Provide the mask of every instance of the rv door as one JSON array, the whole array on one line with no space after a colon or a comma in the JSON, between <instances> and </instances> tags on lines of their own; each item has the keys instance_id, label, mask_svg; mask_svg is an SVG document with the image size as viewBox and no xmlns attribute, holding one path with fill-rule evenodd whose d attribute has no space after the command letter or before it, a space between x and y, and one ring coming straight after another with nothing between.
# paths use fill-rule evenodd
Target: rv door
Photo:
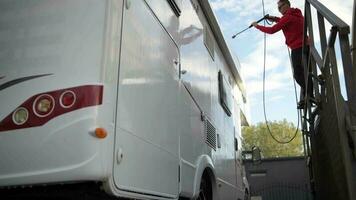
<instances>
[{"instance_id":1,"label":"rv door","mask_svg":"<svg viewBox=\"0 0 356 200\"><path fill-rule=\"evenodd\" d=\"M116 186L122 191L153 195L159 197L178 198L179 159L178 154L179 128L176 122L178 105L178 75L179 51L172 39L154 15L145 0L134 0L124 7L123 26L119 80L118 104L116 126L116 140L115 151L114 177Z\"/></svg>"}]
</instances>

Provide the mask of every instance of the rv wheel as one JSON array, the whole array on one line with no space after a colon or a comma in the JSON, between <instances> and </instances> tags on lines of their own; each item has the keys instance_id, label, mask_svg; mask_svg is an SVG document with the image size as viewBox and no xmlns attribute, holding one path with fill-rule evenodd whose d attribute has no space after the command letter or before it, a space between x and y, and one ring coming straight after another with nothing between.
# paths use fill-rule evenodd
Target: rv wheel
<instances>
[{"instance_id":1,"label":"rv wheel","mask_svg":"<svg viewBox=\"0 0 356 200\"><path fill-rule=\"evenodd\" d=\"M244 200L250 200L250 196L248 191L246 189L245 193Z\"/></svg>"},{"instance_id":2,"label":"rv wheel","mask_svg":"<svg viewBox=\"0 0 356 200\"><path fill-rule=\"evenodd\" d=\"M198 196L197 200L212 200L212 189L209 181L208 181L204 176L201 181L200 188L199 196Z\"/></svg>"}]
</instances>

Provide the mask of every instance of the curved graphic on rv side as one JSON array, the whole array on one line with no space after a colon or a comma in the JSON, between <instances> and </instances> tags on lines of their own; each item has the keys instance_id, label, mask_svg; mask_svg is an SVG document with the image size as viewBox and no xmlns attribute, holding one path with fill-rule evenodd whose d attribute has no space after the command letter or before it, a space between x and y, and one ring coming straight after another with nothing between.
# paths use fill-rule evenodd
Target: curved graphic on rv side
<instances>
[{"instance_id":1,"label":"curved graphic on rv side","mask_svg":"<svg viewBox=\"0 0 356 200\"><path fill-rule=\"evenodd\" d=\"M0 85L0 91L10 87L17 84L30 80L46 76L54 75L52 74L39 74L41 75L37 75L24 77L19 78L6 82L5 83ZM0 79L6 78L4 77L6 76L2 76L1 78L0 76Z\"/></svg>"}]
</instances>

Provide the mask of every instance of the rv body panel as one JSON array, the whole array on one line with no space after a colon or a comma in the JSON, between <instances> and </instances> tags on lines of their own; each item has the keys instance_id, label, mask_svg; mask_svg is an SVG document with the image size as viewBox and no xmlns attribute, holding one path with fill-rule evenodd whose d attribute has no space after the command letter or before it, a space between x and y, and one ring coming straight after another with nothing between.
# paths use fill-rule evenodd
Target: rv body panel
<instances>
[{"instance_id":1,"label":"rv body panel","mask_svg":"<svg viewBox=\"0 0 356 200\"><path fill-rule=\"evenodd\" d=\"M117 127L116 131L117 137L115 149L123 154L123 158L114 166L115 183L119 189L127 191L137 191L143 193L174 198L178 198L179 158L178 152L179 134L179 109L178 105L179 89L179 54L177 46L144 1L131 1L129 8L124 10L120 68L117 119Z\"/></svg>"},{"instance_id":2,"label":"rv body panel","mask_svg":"<svg viewBox=\"0 0 356 200\"><path fill-rule=\"evenodd\" d=\"M182 82L185 86L200 109L204 116L212 125L216 130L216 145L215 149L209 147L208 145L204 144L205 148L195 144L199 149L197 155L186 156L194 160L191 164L195 165L199 155L206 154L212 159L214 164L218 188L217 191L220 199L235 199L236 195L236 173L234 143L234 122L231 116L228 116L220 104L219 87L218 75L220 70L230 85L233 81L232 74L220 50L216 40L204 13L198 1L184 1L182 6L184 11L180 17L180 34L179 41L181 53L181 68L187 72L181 76ZM205 130L202 128L202 141L206 140ZM181 154L182 159L185 159L185 155ZM232 91L232 85L227 89ZM197 143L195 139L190 142Z\"/></svg>"},{"instance_id":3,"label":"rv body panel","mask_svg":"<svg viewBox=\"0 0 356 200\"><path fill-rule=\"evenodd\" d=\"M16 108L35 95L47 93L53 91L88 85L104 86L102 75L104 68L102 64L104 48L104 37L106 33L106 11L109 1L50 1L28 1L19 3L15 1L1 1L0 40L0 74L5 76L0 83L2 87L0 94L0 120L4 119L12 114ZM0 152L1 158L0 185L18 185L84 180L97 180L106 176L108 167L103 165L101 154L104 146L109 146L110 141L100 141L94 137L93 132L101 119L97 119L103 105L95 105L59 115L40 125L34 125L27 128L3 131L0 134ZM54 104L55 110L61 106L56 98ZM32 117L34 106L30 105L28 109ZM37 119L28 119L40 121L44 118L34 116ZM2 128L9 126L3 123Z\"/></svg>"}]
</instances>

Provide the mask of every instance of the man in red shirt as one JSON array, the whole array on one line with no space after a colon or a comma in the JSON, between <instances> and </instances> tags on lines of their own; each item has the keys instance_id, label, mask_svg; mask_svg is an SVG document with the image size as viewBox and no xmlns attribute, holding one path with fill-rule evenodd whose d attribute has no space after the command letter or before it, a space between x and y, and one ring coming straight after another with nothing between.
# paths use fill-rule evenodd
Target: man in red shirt
<instances>
[{"instance_id":1,"label":"man in red shirt","mask_svg":"<svg viewBox=\"0 0 356 200\"><path fill-rule=\"evenodd\" d=\"M304 41L303 37L304 23L304 18L301 11L297 8L291 8L289 0L278 0L278 8L279 12L283 15L281 18L277 17L271 16L267 19L276 23L274 26L270 27L261 26L254 22L251 24L256 28L265 33L272 34L282 30L285 36L286 40L286 44L292 51L291 53L293 69L293 74L295 79L300 86L301 87L301 91L304 97L305 91L305 83L304 70L302 58L302 49ZM312 91L312 86L311 81L308 81L308 93ZM304 100L301 100L298 104L298 109L303 107Z\"/></svg>"}]
</instances>

